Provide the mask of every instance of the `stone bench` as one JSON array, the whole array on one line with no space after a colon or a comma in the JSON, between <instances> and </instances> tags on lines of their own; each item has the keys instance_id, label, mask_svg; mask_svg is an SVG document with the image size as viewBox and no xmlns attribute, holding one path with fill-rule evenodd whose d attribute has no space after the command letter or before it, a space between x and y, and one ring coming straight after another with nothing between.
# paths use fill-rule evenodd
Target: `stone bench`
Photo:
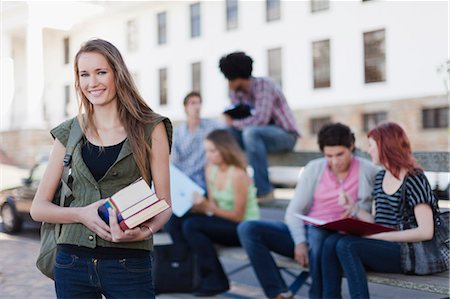
<instances>
[{"instance_id":1,"label":"stone bench","mask_svg":"<svg viewBox=\"0 0 450 299\"><path fill-rule=\"evenodd\" d=\"M398 274L369 272L368 275L368 282L415 290L446 295L449 296L449 271L431 275L422 276ZM303 268L292 259L272 253L279 268L295 277L294 281L289 287L293 294L297 293L308 277L308 269ZM242 266L232 270L227 273L228 275L232 275L251 266L250 262L244 250L240 247L218 247L218 252L220 257L236 260L242 262ZM300 271L300 274L294 274L294 272L289 270Z\"/></svg>"}]
</instances>

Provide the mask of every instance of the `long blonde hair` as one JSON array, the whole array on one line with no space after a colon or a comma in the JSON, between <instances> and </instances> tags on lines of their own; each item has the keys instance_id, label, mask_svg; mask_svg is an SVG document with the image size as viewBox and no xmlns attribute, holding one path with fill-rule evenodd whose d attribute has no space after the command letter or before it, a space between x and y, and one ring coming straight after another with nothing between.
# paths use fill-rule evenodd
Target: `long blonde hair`
<instances>
[{"instance_id":1,"label":"long blonde hair","mask_svg":"<svg viewBox=\"0 0 450 299\"><path fill-rule=\"evenodd\" d=\"M219 129L211 132L206 136L206 140L211 141L220 153L224 162L228 165L232 165L245 171L247 166L247 162L244 154L237 142L229 132L223 129Z\"/></svg>"},{"instance_id":2,"label":"long blonde hair","mask_svg":"<svg viewBox=\"0 0 450 299\"><path fill-rule=\"evenodd\" d=\"M79 77L78 62L81 54L86 53L97 53L105 57L114 74L114 81L116 88L117 105L119 118L126 132L137 165L141 175L149 183L149 178L147 174L148 157L150 157L151 148L149 143L141 141L146 140L145 131L145 125L152 122L155 118L155 114L142 98L123 59L121 54L115 46L109 42L101 39L95 39L88 41L81 46L75 57L74 65L75 81L75 87L79 103L79 117L80 121L83 108L86 115L85 121L82 124L83 131L86 133L87 128L90 128L95 135L99 137L98 132L93 119L93 106L83 93L81 89Z\"/></svg>"}]
</instances>

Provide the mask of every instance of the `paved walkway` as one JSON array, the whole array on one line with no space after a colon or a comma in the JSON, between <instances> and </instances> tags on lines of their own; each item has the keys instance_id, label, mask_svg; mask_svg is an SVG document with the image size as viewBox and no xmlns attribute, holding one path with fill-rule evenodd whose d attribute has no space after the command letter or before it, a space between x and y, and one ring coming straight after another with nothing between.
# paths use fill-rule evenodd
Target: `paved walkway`
<instances>
[{"instance_id":1,"label":"paved walkway","mask_svg":"<svg viewBox=\"0 0 450 299\"><path fill-rule=\"evenodd\" d=\"M36 268L34 263L39 250L38 228L26 228L20 235L9 235L0 232L0 298L5 299L17 299L32 298L40 299L55 298L53 282L41 274ZM248 299L249 298L264 298L260 288L232 283L232 289L223 295L214 297L219 299L224 298ZM159 299L180 298L197 298L189 294L165 294L156 297Z\"/></svg>"}]
</instances>

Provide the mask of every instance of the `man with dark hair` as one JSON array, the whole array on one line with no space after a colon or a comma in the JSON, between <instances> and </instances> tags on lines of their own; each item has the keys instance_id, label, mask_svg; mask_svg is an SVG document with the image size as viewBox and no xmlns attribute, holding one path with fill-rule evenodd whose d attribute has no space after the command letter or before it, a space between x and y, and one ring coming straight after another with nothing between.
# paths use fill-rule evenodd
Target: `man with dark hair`
<instances>
[{"instance_id":1,"label":"man with dark hair","mask_svg":"<svg viewBox=\"0 0 450 299\"><path fill-rule=\"evenodd\" d=\"M370 161L353 156L355 137L348 127L339 123L325 125L320 131L318 137L318 144L325 158L314 159L305 166L295 190L294 197L290 202L285 214L285 223L278 221L244 221L238 227L238 232L242 246L245 248L260 283L268 298L293 298L293 294L288 289L270 253L271 251L295 259L301 266L308 267L312 281L309 293L309 298L322 298L322 271L326 271L326 266L321 263L322 245L327 238L335 233L303 222L295 214L302 214L328 221L355 215L360 208L370 212L371 206L371 196L375 176L379 169L374 166ZM356 210L349 210L348 204L357 202Z\"/></svg>"},{"instance_id":2,"label":"man with dark hair","mask_svg":"<svg viewBox=\"0 0 450 299\"><path fill-rule=\"evenodd\" d=\"M230 126L230 130L246 153L248 161L254 171L254 179L257 190L258 200L263 201L273 199L273 187L269 183L267 153L286 152L293 149L300 134L296 122L294 115L287 102L279 86L268 78L258 78L252 76L252 66L253 60L243 52L234 52L221 58L219 65L221 71L229 82L230 97L233 104L245 104L250 106L252 112L250 116L240 119L233 119L225 114L225 122Z\"/></svg>"}]
</instances>

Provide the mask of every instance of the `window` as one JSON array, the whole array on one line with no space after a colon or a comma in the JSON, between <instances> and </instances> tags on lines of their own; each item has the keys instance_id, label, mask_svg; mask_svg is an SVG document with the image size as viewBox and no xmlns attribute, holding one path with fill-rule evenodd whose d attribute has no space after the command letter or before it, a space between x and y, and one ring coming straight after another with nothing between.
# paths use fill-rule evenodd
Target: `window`
<instances>
[{"instance_id":1,"label":"window","mask_svg":"<svg viewBox=\"0 0 450 299\"><path fill-rule=\"evenodd\" d=\"M312 46L313 60L313 74L314 88L322 88L331 86L330 69L330 41L328 40L313 42Z\"/></svg>"},{"instance_id":2,"label":"window","mask_svg":"<svg viewBox=\"0 0 450 299\"><path fill-rule=\"evenodd\" d=\"M164 44L166 44L167 40L167 36L166 17L166 12L162 12L157 14L157 28L158 32L157 33L158 39L158 43L159 45Z\"/></svg>"},{"instance_id":3,"label":"window","mask_svg":"<svg viewBox=\"0 0 450 299\"><path fill-rule=\"evenodd\" d=\"M329 0L311 0L310 3L311 11L312 13L320 11L327 10L329 9Z\"/></svg>"},{"instance_id":4,"label":"window","mask_svg":"<svg viewBox=\"0 0 450 299\"><path fill-rule=\"evenodd\" d=\"M136 20L129 20L127 23L127 47L128 51L132 52L137 50L138 44L138 29L137 25Z\"/></svg>"},{"instance_id":5,"label":"window","mask_svg":"<svg viewBox=\"0 0 450 299\"><path fill-rule=\"evenodd\" d=\"M200 7L200 3L195 3L190 5L190 9L191 31L191 36L192 38L197 37L199 37L201 33L201 24Z\"/></svg>"},{"instance_id":6,"label":"window","mask_svg":"<svg viewBox=\"0 0 450 299\"><path fill-rule=\"evenodd\" d=\"M331 117L327 116L326 117L322 117L314 118L310 119L310 130L311 134L318 134L321 128L325 125L331 123Z\"/></svg>"},{"instance_id":7,"label":"window","mask_svg":"<svg viewBox=\"0 0 450 299\"><path fill-rule=\"evenodd\" d=\"M281 0L266 0L266 21L269 22L273 21L278 20L281 18L280 1Z\"/></svg>"},{"instance_id":8,"label":"window","mask_svg":"<svg viewBox=\"0 0 450 299\"><path fill-rule=\"evenodd\" d=\"M381 123L387 120L387 112L376 112L372 113L369 113L363 114L363 128L364 132L368 132L369 131Z\"/></svg>"},{"instance_id":9,"label":"window","mask_svg":"<svg viewBox=\"0 0 450 299\"><path fill-rule=\"evenodd\" d=\"M281 48L275 48L277 49L272 49L268 50L268 76L277 83L278 83L281 88L282 84L282 52Z\"/></svg>"},{"instance_id":10,"label":"window","mask_svg":"<svg viewBox=\"0 0 450 299\"><path fill-rule=\"evenodd\" d=\"M191 67L192 83L192 90L194 91L201 92L201 63L199 62L195 63L192 63Z\"/></svg>"},{"instance_id":11,"label":"window","mask_svg":"<svg viewBox=\"0 0 450 299\"><path fill-rule=\"evenodd\" d=\"M449 125L449 107L441 107L437 108L427 108L422 110L422 121L423 127L424 129L439 128L447 128Z\"/></svg>"},{"instance_id":12,"label":"window","mask_svg":"<svg viewBox=\"0 0 450 299\"><path fill-rule=\"evenodd\" d=\"M226 26L227 30L236 29L238 26L238 1L236 0L226 0Z\"/></svg>"},{"instance_id":13,"label":"window","mask_svg":"<svg viewBox=\"0 0 450 299\"><path fill-rule=\"evenodd\" d=\"M386 81L385 59L385 29L377 31L369 32L364 33L364 57L365 79L365 83L379 82Z\"/></svg>"},{"instance_id":14,"label":"window","mask_svg":"<svg viewBox=\"0 0 450 299\"><path fill-rule=\"evenodd\" d=\"M70 95L70 85L65 85L64 88L64 100L65 98L64 105L64 118L67 118L70 114L70 100L71 102Z\"/></svg>"},{"instance_id":15,"label":"window","mask_svg":"<svg viewBox=\"0 0 450 299\"><path fill-rule=\"evenodd\" d=\"M159 69L159 102L161 106L166 105L167 105L168 102L167 97L167 69L165 68L161 69Z\"/></svg>"},{"instance_id":16,"label":"window","mask_svg":"<svg viewBox=\"0 0 450 299\"><path fill-rule=\"evenodd\" d=\"M137 86L135 87L139 87L139 74L136 72L132 72L131 75L133 79L134 83Z\"/></svg>"},{"instance_id":17,"label":"window","mask_svg":"<svg viewBox=\"0 0 450 299\"><path fill-rule=\"evenodd\" d=\"M69 38L64 38L63 42L64 46L64 64L69 64L70 56L70 42Z\"/></svg>"}]
</instances>

